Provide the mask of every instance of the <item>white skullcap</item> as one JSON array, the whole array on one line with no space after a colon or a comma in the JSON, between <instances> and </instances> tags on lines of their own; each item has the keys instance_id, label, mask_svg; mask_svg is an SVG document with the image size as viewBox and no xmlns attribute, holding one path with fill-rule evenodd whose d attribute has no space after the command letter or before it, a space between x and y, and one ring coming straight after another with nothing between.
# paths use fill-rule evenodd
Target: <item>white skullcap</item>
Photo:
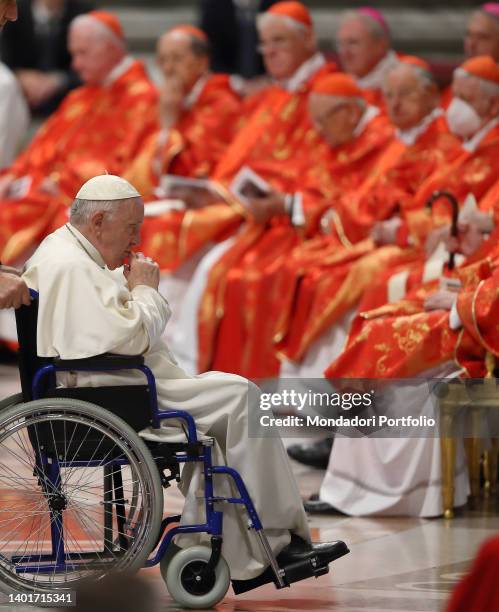
<instances>
[{"instance_id":1,"label":"white skullcap","mask_svg":"<svg viewBox=\"0 0 499 612\"><path fill-rule=\"evenodd\" d=\"M105 174L94 177L86 182L76 195L76 199L96 201L109 201L120 200L141 197L135 188L126 180L118 176Z\"/></svg>"}]
</instances>

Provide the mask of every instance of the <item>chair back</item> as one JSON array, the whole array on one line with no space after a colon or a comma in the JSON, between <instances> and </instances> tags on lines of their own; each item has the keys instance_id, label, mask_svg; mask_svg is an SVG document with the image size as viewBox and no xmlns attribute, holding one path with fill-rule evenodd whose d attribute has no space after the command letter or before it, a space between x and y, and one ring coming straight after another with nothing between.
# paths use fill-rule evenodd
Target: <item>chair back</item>
<instances>
[{"instance_id":1,"label":"chair back","mask_svg":"<svg viewBox=\"0 0 499 612\"><path fill-rule=\"evenodd\" d=\"M24 402L32 401L32 386L33 378L37 370L46 365L51 364L51 359L39 357L37 353L37 329L38 309L39 301L37 292L30 290L32 300L29 306L23 305L15 311L17 332L19 347L19 368L22 392ZM46 378L46 388L51 388L55 387L55 378L50 376Z\"/></svg>"}]
</instances>

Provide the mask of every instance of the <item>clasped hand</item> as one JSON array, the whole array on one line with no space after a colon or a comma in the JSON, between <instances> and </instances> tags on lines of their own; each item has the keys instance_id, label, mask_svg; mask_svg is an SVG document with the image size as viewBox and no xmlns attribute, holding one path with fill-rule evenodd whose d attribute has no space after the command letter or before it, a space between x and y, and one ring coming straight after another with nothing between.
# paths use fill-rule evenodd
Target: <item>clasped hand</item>
<instances>
[{"instance_id":1,"label":"clasped hand","mask_svg":"<svg viewBox=\"0 0 499 612\"><path fill-rule=\"evenodd\" d=\"M129 288L131 292L137 285L145 285L157 290L159 286L160 274L158 264L148 257L139 252L140 253L131 253L129 260L130 261L129 265L124 267L124 275L128 282Z\"/></svg>"}]
</instances>

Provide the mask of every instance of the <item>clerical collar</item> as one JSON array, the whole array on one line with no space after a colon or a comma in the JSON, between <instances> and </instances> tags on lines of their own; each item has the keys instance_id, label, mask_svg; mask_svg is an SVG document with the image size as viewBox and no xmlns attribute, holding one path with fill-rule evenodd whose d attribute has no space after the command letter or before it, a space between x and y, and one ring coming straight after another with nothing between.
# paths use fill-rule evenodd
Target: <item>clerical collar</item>
<instances>
[{"instance_id":1,"label":"clerical collar","mask_svg":"<svg viewBox=\"0 0 499 612\"><path fill-rule=\"evenodd\" d=\"M391 49L366 76L355 79L358 85L362 89L381 89L386 75L389 71L399 63L399 60L396 53Z\"/></svg>"},{"instance_id":2,"label":"clerical collar","mask_svg":"<svg viewBox=\"0 0 499 612\"><path fill-rule=\"evenodd\" d=\"M183 107L188 110L192 108L198 101L210 76L209 74L204 74L198 79L191 89L188 95L184 99L183 103Z\"/></svg>"},{"instance_id":3,"label":"clerical collar","mask_svg":"<svg viewBox=\"0 0 499 612\"><path fill-rule=\"evenodd\" d=\"M409 147L414 145L417 140L428 128L432 124L434 120L443 115L443 110L439 107L433 110L432 112L425 116L421 122L415 126L406 130L396 129L396 138Z\"/></svg>"},{"instance_id":4,"label":"clerical collar","mask_svg":"<svg viewBox=\"0 0 499 612\"><path fill-rule=\"evenodd\" d=\"M499 118L495 118L490 121L480 130L471 138L463 144L463 148L470 153L474 153L483 140L489 132L499 124Z\"/></svg>"},{"instance_id":5,"label":"clerical collar","mask_svg":"<svg viewBox=\"0 0 499 612\"><path fill-rule=\"evenodd\" d=\"M123 75L125 74L133 64L135 60L131 56L127 55L113 68L103 81L102 84L104 86L110 86Z\"/></svg>"},{"instance_id":6,"label":"clerical collar","mask_svg":"<svg viewBox=\"0 0 499 612\"><path fill-rule=\"evenodd\" d=\"M280 85L290 93L294 93L320 69L327 63L324 57L321 53L317 53L304 62L297 70L290 79L280 82Z\"/></svg>"},{"instance_id":7,"label":"clerical collar","mask_svg":"<svg viewBox=\"0 0 499 612\"><path fill-rule=\"evenodd\" d=\"M65 226L69 232L76 240L82 248L87 254L93 260L103 269L107 266L106 265L100 253L94 246L77 228L68 222Z\"/></svg>"},{"instance_id":8,"label":"clerical collar","mask_svg":"<svg viewBox=\"0 0 499 612\"><path fill-rule=\"evenodd\" d=\"M365 110L357 125L354 130L353 135L358 138L363 132L366 127L374 118L380 114L380 108L373 106L368 106Z\"/></svg>"}]
</instances>

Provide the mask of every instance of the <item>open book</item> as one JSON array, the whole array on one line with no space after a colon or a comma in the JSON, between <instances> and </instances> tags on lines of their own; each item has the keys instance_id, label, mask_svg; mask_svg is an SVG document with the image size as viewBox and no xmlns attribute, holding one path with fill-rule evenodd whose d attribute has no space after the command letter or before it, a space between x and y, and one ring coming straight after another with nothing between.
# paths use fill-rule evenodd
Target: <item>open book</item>
<instances>
[{"instance_id":1,"label":"open book","mask_svg":"<svg viewBox=\"0 0 499 612\"><path fill-rule=\"evenodd\" d=\"M230 187L230 190L237 199L244 205L248 205L250 198L261 198L270 194L272 190L271 186L266 181L250 168L244 165L234 178Z\"/></svg>"},{"instance_id":2,"label":"open book","mask_svg":"<svg viewBox=\"0 0 499 612\"><path fill-rule=\"evenodd\" d=\"M178 176L176 175L163 175L160 180L160 186L156 191L156 195L167 200L180 200L184 202L186 208L200 208L217 202L226 200L226 195L221 187L214 181L207 179L202 179Z\"/></svg>"},{"instance_id":3,"label":"open book","mask_svg":"<svg viewBox=\"0 0 499 612\"><path fill-rule=\"evenodd\" d=\"M223 188L216 181L172 175L163 175L160 180L160 185L156 191L156 195L161 199L163 207L168 206L168 202L175 201L174 208L178 209L180 201L184 203L185 208L198 208L222 201L228 201L228 195ZM243 206L247 206L251 198L261 198L271 193L272 189L268 183L248 166L244 166L237 174L231 184L229 190Z\"/></svg>"}]
</instances>

